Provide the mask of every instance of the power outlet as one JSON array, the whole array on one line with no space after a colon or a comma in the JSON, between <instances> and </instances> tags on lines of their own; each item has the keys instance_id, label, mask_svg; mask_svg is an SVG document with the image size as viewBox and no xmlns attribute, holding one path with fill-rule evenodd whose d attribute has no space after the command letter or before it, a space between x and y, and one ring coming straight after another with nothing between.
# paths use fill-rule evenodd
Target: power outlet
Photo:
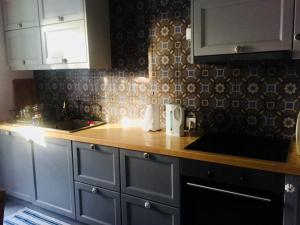
<instances>
[{"instance_id":1,"label":"power outlet","mask_svg":"<svg viewBox=\"0 0 300 225\"><path fill-rule=\"evenodd\" d=\"M196 129L197 124L196 123L196 118L186 118L186 126L188 130L195 129Z\"/></svg>"}]
</instances>

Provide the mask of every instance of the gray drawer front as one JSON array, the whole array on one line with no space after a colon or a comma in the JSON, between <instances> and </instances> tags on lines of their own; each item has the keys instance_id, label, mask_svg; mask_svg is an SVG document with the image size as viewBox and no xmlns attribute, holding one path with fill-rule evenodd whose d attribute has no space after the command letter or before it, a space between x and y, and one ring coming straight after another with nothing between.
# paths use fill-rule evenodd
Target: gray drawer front
<instances>
[{"instance_id":1,"label":"gray drawer front","mask_svg":"<svg viewBox=\"0 0 300 225\"><path fill-rule=\"evenodd\" d=\"M73 145L74 174L74 179L80 182L90 184L96 186L105 188L116 191L120 191L119 164L119 150L116 148L95 145L93 150L89 144L74 142Z\"/></svg>"},{"instance_id":2,"label":"gray drawer front","mask_svg":"<svg viewBox=\"0 0 300 225\"><path fill-rule=\"evenodd\" d=\"M138 198L126 195L122 195L122 225L180 225L180 213L179 209L167 206L157 203ZM148 208L145 207L145 204L148 204Z\"/></svg>"},{"instance_id":3,"label":"gray drawer front","mask_svg":"<svg viewBox=\"0 0 300 225\"><path fill-rule=\"evenodd\" d=\"M175 158L157 155L149 154L151 156L147 159L144 158L144 153L124 150L120 150L121 177L121 185L122 193L148 199L177 207L179 207L180 203L179 160Z\"/></svg>"},{"instance_id":4,"label":"gray drawer front","mask_svg":"<svg viewBox=\"0 0 300 225\"><path fill-rule=\"evenodd\" d=\"M77 217L76 215L78 221L91 225L120 225L121 223L120 194L116 192L110 191L103 189L84 184L76 182L75 184L76 206L76 211ZM96 192L92 192L93 188L96 188Z\"/></svg>"}]
</instances>

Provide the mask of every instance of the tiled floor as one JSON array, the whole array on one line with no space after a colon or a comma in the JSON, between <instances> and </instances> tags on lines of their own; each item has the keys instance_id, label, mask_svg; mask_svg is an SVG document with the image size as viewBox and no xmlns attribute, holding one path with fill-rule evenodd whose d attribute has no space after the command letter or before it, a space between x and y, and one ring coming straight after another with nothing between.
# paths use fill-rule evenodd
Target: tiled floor
<instances>
[{"instance_id":1,"label":"tiled floor","mask_svg":"<svg viewBox=\"0 0 300 225\"><path fill-rule=\"evenodd\" d=\"M43 213L43 214L54 218L70 224L71 225L84 225L86 224L76 222L76 221L70 219L63 216L58 215L45 210L28 203L14 199L9 199L5 204L5 208L4 217L12 214L25 207L27 207L38 212Z\"/></svg>"}]
</instances>

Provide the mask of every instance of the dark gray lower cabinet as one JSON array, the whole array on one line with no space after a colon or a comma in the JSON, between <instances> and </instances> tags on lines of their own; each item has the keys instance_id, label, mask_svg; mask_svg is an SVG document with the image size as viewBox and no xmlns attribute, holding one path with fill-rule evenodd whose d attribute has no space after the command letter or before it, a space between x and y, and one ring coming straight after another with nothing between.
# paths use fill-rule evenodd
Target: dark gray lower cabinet
<instances>
[{"instance_id":1,"label":"dark gray lower cabinet","mask_svg":"<svg viewBox=\"0 0 300 225\"><path fill-rule=\"evenodd\" d=\"M78 142L73 142L73 148L74 170L74 179L77 181L112 190L117 191L121 190L120 189L119 164L119 150L116 148L109 147L91 144L80 143Z\"/></svg>"},{"instance_id":2,"label":"dark gray lower cabinet","mask_svg":"<svg viewBox=\"0 0 300 225\"><path fill-rule=\"evenodd\" d=\"M155 202L149 201L143 199L122 194L122 225L180 225L180 213L179 209L163 205Z\"/></svg>"},{"instance_id":3,"label":"dark gray lower cabinet","mask_svg":"<svg viewBox=\"0 0 300 225\"><path fill-rule=\"evenodd\" d=\"M51 139L49 138L45 140L45 145L41 145L37 143L33 143L35 182L35 204L41 207L72 218L75 218L75 208L74 189L72 157L71 141L69 141L58 139Z\"/></svg>"},{"instance_id":4,"label":"dark gray lower cabinet","mask_svg":"<svg viewBox=\"0 0 300 225\"><path fill-rule=\"evenodd\" d=\"M285 186L284 207L284 225L300 225L300 177L298 176L287 175L286 177Z\"/></svg>"},{"instance_id":5,"label":"dark gray lower cabinet","mask_svg":"<svg viewBox=\"0 0 300 225\"><path fill-rule=\"evenodd\" d=\"M7 194L12 196L23 200L33 202L34 192L33 167L32 151L30 142L26 141L26 139L20 135L11 132L1 131L0 134L0 187L6 190Z\"/></svg>"},{"instance_id":6,"label":"dark gray lower cabinet","mask_svg":"<svg viewBox=\"0 0 300 225\"><path fill-rule=\"evenodd\" d=\"M77 220L85 223L91 225L121 225L120 199L120 193L115 192L77 182L75 183L76 203L76 214Z\"/></svg>"},{"instance_id":7,"label":"dark gray lower cabinet","mask_svg":"<svg viewBox=\"0 0 300 225\"><path fill-rule=\"evenodd\" d=\"M132 151L122 150L120 151L121 179L121 189L123 193L147 199L149 199L176 207L180 207L180 183L179 178L180 174L179 167L179 159L171 157Z\"/></svg>"}]
</instances>

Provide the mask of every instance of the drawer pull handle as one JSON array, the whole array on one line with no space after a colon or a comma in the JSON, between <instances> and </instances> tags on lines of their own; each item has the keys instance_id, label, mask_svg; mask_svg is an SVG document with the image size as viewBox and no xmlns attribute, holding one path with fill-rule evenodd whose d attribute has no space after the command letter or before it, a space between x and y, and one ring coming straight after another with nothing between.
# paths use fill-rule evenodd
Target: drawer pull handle
<instances>
[{"instance_id":1,"label":"drawer pull handle","mask_svg":"<svg viewBox=\"0 0 300 225\"><path fill-rule=\"evenodd\" d=\"M144 153L143 156L145 159L150 159L150 155L148 153Z\"/></svg>"},{"instance_id":2,"label":"drawer pull handle","mask_svg":"<svg viewBox=\"0 0 300 225\"><path fill-rule=\"evenodd\" d=\"M298 34L295 34L295 40L300 41L300 33L296 33Z\"/></svg>"},{"instance_id":3,"label":"drawer pull handle","mask_svg":"<svg viewBox=\"0 0 300 225\"><path fill-rule=\"evenodd\" d=\"M99 190L95 187L93 187L91 191L92 191L92 193L96 194L98 191Z\"/></svg>"},{"instance_id":4,"label":"drawer pull handle","mask_svg":"<svg viewBox=\"0 0 300 225\"><path fill-rule=\"evenodd\" d=\"M20 22L18 25L18 28L22 28L23 26L22 22L21 24Z\"/></svg>"},{"instance_id":5,"label":"drawer pull handle","mask_svg":"<svg viewBox=\"0 0 300 225\"><path fill-rule=\"evenodd\" d=\"M90 147L91 150L96 150L96 146L93 144L91 144Z\"/></svg>"},{"instance_id":6,"label":"drawer pull handle","mask_svg":"<svg viewBox=\"0 0 300 225\"><path fill-rule=\"evenodd\" d=\"M9 136L11 136L11 132L10 131L6 131L5 134Z\"/></svg>"},{"instance_id":7,"label":"drawer pull handle","mask_svg":"<svg viewBox=\"0 0 300 225\"><path fill-rule=\"evenodd\" d=\"M62 63L67 64L68 62L69 61L65 58L63 58L62 61Z\"/></svg>"},{"instance_id":8,"label":"drawer pull handle","mask_svg":"<svg viewBox=\"0 0 300 225\"><path fill-rule=\"evenodd\" d=\"M150 209L151 207L151 205L149 201L146 201L144 205L146 209Z\"/></svg>"}]
</instances>

